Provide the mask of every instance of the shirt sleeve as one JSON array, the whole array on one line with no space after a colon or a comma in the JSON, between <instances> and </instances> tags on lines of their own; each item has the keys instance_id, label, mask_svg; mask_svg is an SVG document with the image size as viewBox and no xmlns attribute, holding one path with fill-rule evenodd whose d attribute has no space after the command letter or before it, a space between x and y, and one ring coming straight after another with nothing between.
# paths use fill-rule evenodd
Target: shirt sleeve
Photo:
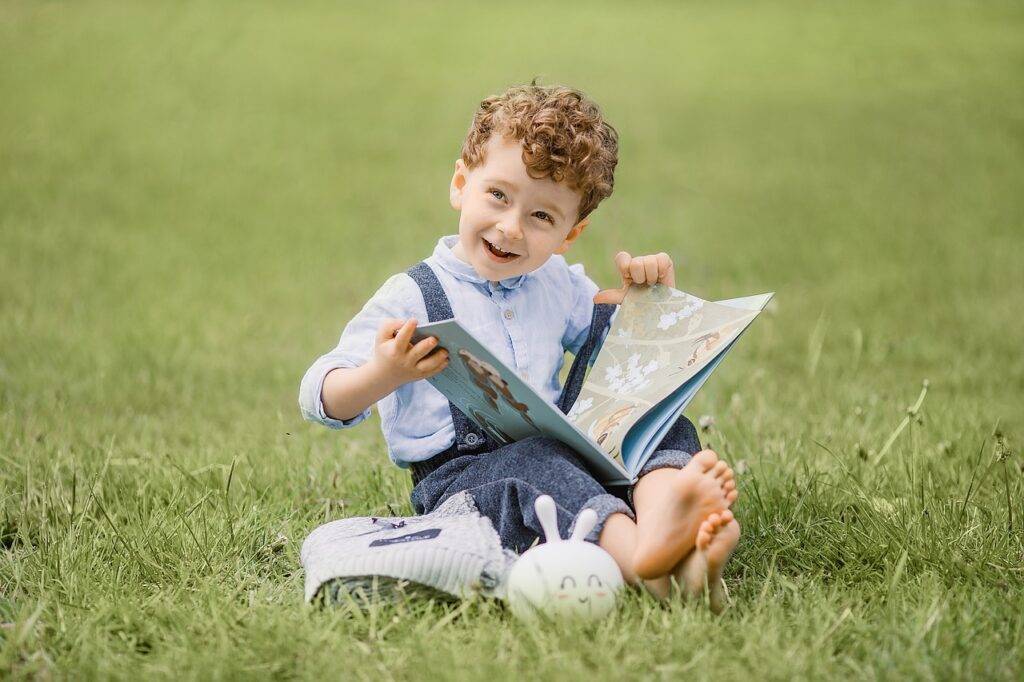
<instances>
[{"instance_id":1,"label":"shirt sleeve","mask_svg":"<svg viewBox=\"0 0 1024 682\"><path fill-rule=\"evenodd\" d=\"M562 339L563 348L576 355L589 337L594 305L593 298L599 290L598 285L586 275L583 264L574 264L569 266L570 290L574 299L570 310L565 334ZM617 306L606 328L601 331L601 335L595 351L591 356L588 364L592 365L598 356L598 352L618 311Z\"/></svg>"},{"instance_id":2,"label":"shirt sleeve","mask_svg":"<svg viewBox=\"0 0 1024 682\"><path fill-rule=\"evenodd\" d=\"M371 359L378 329L383 319L419 317L411 308L411 303L419 299L420 295L410 277L404 273L399 273L387 280L345 327L335 348L314 361L302 378L299 393L299 407L304 418L334 429L348 428L363 422L370 414L370 407L360 414L345 420L333 419L326 414L321 397L324 380L329 372L338 368L354 368L362 365Z\"/></svg>"}]
</instances>

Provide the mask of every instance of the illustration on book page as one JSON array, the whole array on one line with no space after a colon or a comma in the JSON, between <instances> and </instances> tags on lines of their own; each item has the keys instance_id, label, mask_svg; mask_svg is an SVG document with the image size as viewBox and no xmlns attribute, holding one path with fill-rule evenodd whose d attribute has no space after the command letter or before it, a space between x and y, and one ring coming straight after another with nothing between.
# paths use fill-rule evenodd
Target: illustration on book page
<instances>
[{"instance_id":1,"label":"illustration on book page","mask_svg":"<svg viewBox=\"0 0 1024 682\"><path fill-rule=\"evenodd\" d=\"M629 429L651 408L694 376L744 330L758 312L706 301L663 285L630 287L586 381L568 417L610 456L622 462L621 444Z\"/></svg>"}]
</instances>

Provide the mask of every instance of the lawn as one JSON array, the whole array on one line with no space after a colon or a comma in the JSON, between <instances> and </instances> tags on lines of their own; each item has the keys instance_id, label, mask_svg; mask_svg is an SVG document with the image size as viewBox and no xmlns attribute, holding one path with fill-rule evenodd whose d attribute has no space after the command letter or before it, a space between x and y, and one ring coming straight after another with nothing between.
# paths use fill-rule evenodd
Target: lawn
<instances>
[{"instance_id":1,"label":"lawn","mask_svg":"<svg viewBox=\"0 0 1024 682\"><path fill-rule=\"evenodd\" d=\"M1019 3L919 2L795 3L517 3L512 6L421 3L68 3L9 0L0 14L0 677L172 677L507 678L1020 678L1024 673L1024 197L1024 10ZM611 618L595 626L525 627L493 602L404 602L362 612L303 605L299 546L317 524L346 515L409 513L410 478L388 462L377 419L341 434L302 421L295 401L302 372L386 278L429 254L438 237L458 229L446 187L473 109L482 97L532 77L579 86L596 99L621 135L617 188L568 255L602 285L614 285L613 253L667 251L677 260L678 286L710 300L775 290L777 304L757 321L688 411L714 418L702 438L740 470L742 541L726 575L734 603L723 616L630 594Z\"/></svg>"}]
</instances>

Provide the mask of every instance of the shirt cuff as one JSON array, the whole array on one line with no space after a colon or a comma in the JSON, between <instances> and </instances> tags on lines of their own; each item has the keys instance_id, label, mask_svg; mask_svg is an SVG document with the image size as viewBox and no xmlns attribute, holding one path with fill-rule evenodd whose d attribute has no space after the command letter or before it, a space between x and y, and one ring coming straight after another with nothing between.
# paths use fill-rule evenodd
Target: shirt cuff
<instances>
[{"instance_id":1,"label":"shirt cuff","mask_svg":"<svg viewBox=\"0 0 1024 682\"><path fill-rule=\"evenodd\" d=\"M322 400L323 385L328 374L335 369L343 368L339 366L329 366L321 369L320 373L316 381L308 384L306 389L315 391L310 395L304 396L308 399L300 404L304 418L324 425L332 429L343 429L353 427L370 417L371 410L369 407L361 413L349 419L340 420L329 417L326 413Z\"/></svg>"}]
</instances>

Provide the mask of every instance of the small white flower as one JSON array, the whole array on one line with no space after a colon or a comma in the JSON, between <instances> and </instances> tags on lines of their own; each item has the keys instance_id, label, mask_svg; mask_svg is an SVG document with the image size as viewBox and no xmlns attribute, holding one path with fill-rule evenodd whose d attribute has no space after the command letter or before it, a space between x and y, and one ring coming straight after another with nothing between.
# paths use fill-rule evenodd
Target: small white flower
<instances>
[{"instance_id":1,"label":"small white flower","mask_svg":"<svg viewBox=\"0 0 1024 682\"><path fill-rule=\"evenodd\" d=\"M696 299L690 299L682 310L678 314L681 319L689 318L703 307L703 301Z\"/></svg>"},{"instance_id":2,"label":"small white flower","mask_svg":"<svg viewBox=\"0 0 1024 682\"><path fill-rule=\"evenodd\" d=\"M619 366L615 366L616 372L610 377L610 371L606 371L606 379L609 383L608 389L617 392L635 392L649 385L648 375L660 368L660 363L656 360L651 360L644 365L640 366L641 354L635 353L627 359L627 365L623 374Z\"/></svg>"},{"instance_id":3,"label":"small white flower","mask_svg":"<svg viewBox=\"0 0 1024 682\"><path fill-rule=\"evenodd\" d=\"M620 365L617 364L607 368L605 374L605 381L610 382L617 379L622 373L622 369Z\"/></svg>"},{"instance_id":4,"label":"small white flower","mask_svg":"<svg viewBox=\"0 0 1024 682\"><path fill-rule=\"evenodd\" d=\"M657 326L658 330L666 330L675 325L679 321L674 313L667 313L660 316Z\"/></svg>"}]
</instances>

